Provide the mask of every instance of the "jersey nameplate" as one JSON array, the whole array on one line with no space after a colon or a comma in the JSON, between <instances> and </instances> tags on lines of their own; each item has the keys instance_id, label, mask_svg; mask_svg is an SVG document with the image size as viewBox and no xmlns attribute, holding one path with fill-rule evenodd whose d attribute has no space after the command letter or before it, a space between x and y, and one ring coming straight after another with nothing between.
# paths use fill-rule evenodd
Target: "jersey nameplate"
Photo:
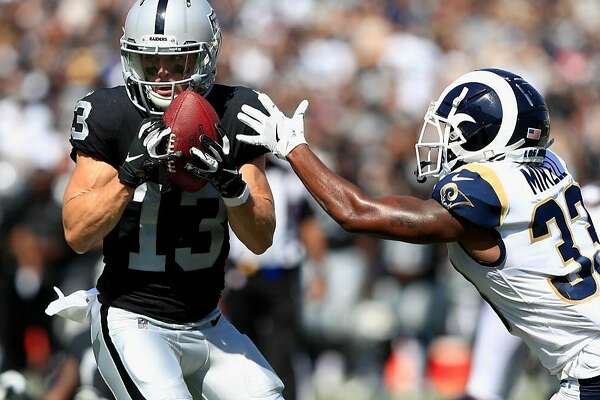
<instances>
[{"instance_id":1,"label":"jersey nameplate","mask_svg":"<svg viewBox=\"0 0 600 400\"><path fill-rule=\"evenodd\" d=\"M567 176L566 172L553 167L549 164L539 165L540 164L532 165L524 164L519 170L525 178L531 190L535 194L542 192L559 183L563 178Z\"/></svg>"}]
</instances>

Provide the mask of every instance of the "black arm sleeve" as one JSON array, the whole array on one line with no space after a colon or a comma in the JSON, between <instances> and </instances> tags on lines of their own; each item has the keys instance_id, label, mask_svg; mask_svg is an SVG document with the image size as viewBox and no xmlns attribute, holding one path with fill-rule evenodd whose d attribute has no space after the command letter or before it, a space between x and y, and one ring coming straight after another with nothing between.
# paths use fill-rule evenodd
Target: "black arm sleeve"
<instances>
[{"instance_id":1,"label":"black arm sleeve","mask_svg":"<svg viewBox=\"0 0 600 400\"><path fill-rule=\"evenodd\" d=\"M79 101L75 107L71 130L70 142L72 146L71 157L76 162L77 151L81 152L117 167L121 162L118 152L118 137L121 120L121 109L117 98L108 90L100 90L90 94Z\"/></svg>"}]
</instances>

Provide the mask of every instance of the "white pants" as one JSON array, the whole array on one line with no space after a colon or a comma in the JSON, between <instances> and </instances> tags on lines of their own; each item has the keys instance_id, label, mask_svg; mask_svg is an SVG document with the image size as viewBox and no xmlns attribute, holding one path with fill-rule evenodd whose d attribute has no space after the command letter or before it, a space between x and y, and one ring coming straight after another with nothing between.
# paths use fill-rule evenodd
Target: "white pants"
<instances>
[{"instance_id":1,"label":"white pants","mask_svg":"<svg viewBox=\"0 0 600 400\"><path fill-rule=\"evenodd\" d=\"M204 319L194 324L179 325L160 322L125 310L101 305L96 301L91 310L92 329L91 334L93 349L100 372L117 399L186 400L196 399L217 400L242 400L246 399L281 400L283 384L271 367L251 341L239 332L216 310Z\"/></svg>"},{"instance_id":2,"label":"white pants","mask_svg":"<svg viewBox=\"0 0 600 400\"><path fill-rule=\"evenodd\" d=\"M474 345L471 371L465 392L476 399L489 400L501 400L509 397L509 392L514 384L514 379L522 368L521 363L514 364L515 356L522 342L520 338L510 334L498 316L488 304L484 302L479 319L476 338Z\"/></svg>"},{"instance_id":3,"label":"white pants","mask_svg":"<svg viewBox=\"0 0 600 400\"><path fill-rule=\"evenodd\" d=\"M558 392L552 396L550 400L600 400L600 389L598 383L597 383L592 386L586 385L580 386L579 380L573 378L569 378L561 381L560 388Z\"/></svg>"}]
</instances>

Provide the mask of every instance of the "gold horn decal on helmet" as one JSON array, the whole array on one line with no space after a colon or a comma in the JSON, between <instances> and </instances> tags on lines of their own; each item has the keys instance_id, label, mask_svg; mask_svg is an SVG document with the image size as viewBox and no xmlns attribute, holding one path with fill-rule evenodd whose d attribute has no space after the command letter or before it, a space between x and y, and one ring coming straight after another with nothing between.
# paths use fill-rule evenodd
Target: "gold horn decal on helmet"
<instances>
[{"instance_id":1,"label":"gold horn decal on helmet","mask_svg":"<svg viewBox=\"0 0 600 400\"><path fill-rule=\"evenodd\" d=\"M474 207L473 203L470 200L464 193L460 191L456 183L451 182L443 186L440 190L440 197L442 205L447 209L451 209L457 206L462 205L472 207Z\"/></svg>"}]
</instances>

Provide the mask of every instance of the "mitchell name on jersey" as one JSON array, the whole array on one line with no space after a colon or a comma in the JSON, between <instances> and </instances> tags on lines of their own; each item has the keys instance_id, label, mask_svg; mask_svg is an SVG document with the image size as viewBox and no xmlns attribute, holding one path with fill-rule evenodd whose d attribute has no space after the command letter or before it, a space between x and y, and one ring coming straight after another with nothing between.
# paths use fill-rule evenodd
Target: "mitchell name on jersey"
<instances>
[{"instance_id":1,"label":"mitchell name on jersey","mask_svg":"<svg viewBox=\"0 0 600 400\"><path fill-rule=\"evenodd\" d=\"M443 177L434 187L433 198L454 215L475 225L496 231L502 256L495 264L483 265L474 260L459 243L448 244L449 257L454 267L472 283L492 306L511 332L523 338L545 366L554 374L562 374L577 378L589 378L600 373L600 306L598 273L594 257L599 247L598 238L591 219L584 205L580 189L563 162L553 151L547 150L542 163L517 163L508 159L500 161L468 164Z\"/></svg>"}]
</instances>

